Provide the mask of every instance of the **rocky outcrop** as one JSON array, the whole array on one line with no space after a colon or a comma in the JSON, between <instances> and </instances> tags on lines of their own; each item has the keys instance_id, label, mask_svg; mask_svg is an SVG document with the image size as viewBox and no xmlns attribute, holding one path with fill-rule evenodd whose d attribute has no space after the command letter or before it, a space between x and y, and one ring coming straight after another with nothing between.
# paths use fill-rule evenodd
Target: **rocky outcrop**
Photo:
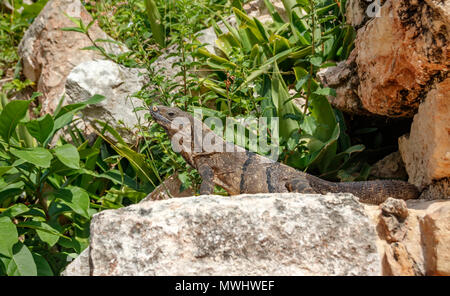
<instances>
[{"instance_id":1,"label":"rocky outcrop","mask_svg":"<svg viewBox=\"0 0 450 296\"><path fill-rule=\"evenodd\" d=\"M138 111L134 112L134 109L143 106L143 101L133 96L133 94L141 90L144 86L146 82L146 72L140 69L126 68L111 61L107 60L93 60L84 62L73 68L67 78L65 86L66 100L67 103L79 103L86 100L95 94L105 95L106 99L99 103L94 105L90 105L81 111L82 117L89 125L94 126L101 130L95 120L99 120L107 123L120 133L126 142L131 143L136 143L136 138L137 126L139 122L143 125L145 110Z\"/></svg>"},{"instance_id":2,"label":"rocky outcrop","mask_svg":"<svg viewBox=\"0 0 450 296\"><path fill-rule=\"evenodd\" d=\"M394 179L407 180L408 176L406 172L404 164L400 153L397 151L390 154L385 157L373 165L370 172L370 176L372 176L378 179Z\"/></svg>"},{"instance_id":3,"label":"rocky outcrop","mask_svg":"<svg viewBox=\"0 0 450 296\"><path fill-rule=\"evenodd\" d=\"M399 148L409 176L409 182L414 184L421 189L423 189L437 180L450 177L450 103L449 99L450 89L450 78L437 85L435 89L431 90L428 94L424 102L420 105L418 113L414 117L413 123L409 135L404 136L399 139Z\"/></svg>"},{"instance_id":4,"label":"rocky outcrop","mask_svg":"<svg viewBox=\"0 0 450 296\"><path fill-rule=\"evenodd\" d=\"M89 247L88 247L75 259L72 261L62 273L61 275L64 276L89 276L90 274L89 261Z\"/></svg>"},{"instance_id":5,"label":"rocky outcrop","mask_svg":"<svg viewBox=\"0 0 450 296\"><path fill-rule=\"evenodd\" d=\"M436 204L429 208L426 215L421 220L421 227L423 230L423 234L422 238L424 245L424 254L426 265L426 272L430 275L441 275L450 276L450 204L448 202L442 205Z\"/></svg>"},{"instance_id":6,"label":"rocky outcrop","mask_svg":"<svg viewBox=\"0 0 450 296\"><path fill-rule=\"evenodd\" d=\"M146 201L118 210L108 210L95 215L91 223L90 247L69 265L62 275L292 275L450 275L450 201L401 200L389 198L380 206L361 204L351 194L332 194L324 195L287 193L281 194L261 194L226 197L216 196L205 196Z\"/></svg>"},{"instance_id":7,"label":"rocky outcrop","mask_svg":"<svg viewBox=\"0 0 450 296\"><path fill-rule=\"evenodd\" d=\"M86 26L93 19L89 14L79 0L50 0L45 6L26 32L19 46L18 51L23 63L23 71L25 76L32 81L36 83L36 90L44 94L40 98L40 102L42 106L41 112L44 114L53 112L64 92L64 88L67 76L74 67L82 62L102 57L96 51L90 50L80 50L83 48L92 45L91 41L83 34L76 32L64 31L60 30L65 27L74 27L76 26L65 14L71 17L80 18ZM89 30L89 34L93 40L109 38L100 28L97 24L93 24ZM102 43L106 51L112 53L118 53L127 50L112 43Z\"/></svg>"},{"instance_id":8,"label":"rocky outcrop","mask_svg":"<svg viewBox=\"0 0 450 296\"><path fill-rule=\"evenodd\" d=\"M412 200L406 201L389 198L383 204L376 206L365 205L366 211L376 227L378 235L377 245L382 264L383 275L447 275L450 270L449 246L450 232L450 201L434 201Z\"/></svg>"},{"instance_id":9,"label":"rocky outcrop","mask_svg":"<svg viewBox=\"0 0 450 296\"><path fill-rule=\"evenodd\" d=\"M336 194L320 195L287 193L289 194L261 194L226 197L218 196L204 196L145 202L117 210L108 210L95 215L91 223L90 256L90 274L95 275L375 275L380 274L380 262L375 244L376 238L375 229L370 223L362 205L351 194Z\"/></svg>"},{"instance_id":10,"label":"rocky outcrop","mask_svg":"<svg viewBox=\"0 0 450 296\"><path fill-rule=\"evenodd\" d=\"M371 113L365 109L358 94L359 78L355 74L357 70L356 59L356 53L354 50L347 60L339 62L335 67L324 68L317 73L317 78L321 81L324 86L332 88L336 90L336 96L328 96L327 98L334 107L348 113L362 115L371 115Z\"/></svg>"},{"instance_id":11,"label":"rocky outcrop","mask_svg":"<svg viewBox=\"0 0 450 296\"><path fill-rule=\"evenodd\" d=\"M421 193L420 199L430 200L441 199L450 199L450 178L445 178L434 181Z\"/></svg>"},{"instance_id":12,"label":"rocky outcrop","mask_svg":"<svg viewBox=\"0 0 450 296\"><path fill-rule=\"evenodd\" d=\"M364 26L358 30L354 49L348 62L339 65L340 69L330 69L321 77L323 82L331 81L328 86L337 88L337 98L330 101L337 107L346 111L352 111L345 106L355 106L360 107L374 114L392 117L412 117L416 112L420 103L429 91L448 76L450 63L450 42L448 38L450 34L450 1L414 1L404 0L396 1L388 0L381 6L380 17L375 17ZM342 72L341 77L336 76L336 71ZM342 79L336 81L335 77Z\"/></svg>"}]
</instances>

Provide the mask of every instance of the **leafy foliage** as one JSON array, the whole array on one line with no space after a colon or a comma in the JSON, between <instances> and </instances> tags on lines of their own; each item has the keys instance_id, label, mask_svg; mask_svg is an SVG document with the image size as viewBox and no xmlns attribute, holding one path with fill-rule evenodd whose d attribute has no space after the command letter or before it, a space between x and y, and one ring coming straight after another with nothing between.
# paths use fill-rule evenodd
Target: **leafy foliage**
<instances>
[{"instance_id":1,"label":"leafy foliage","mask_svg":"<svg viewBox=\"0 0 450 296\"><path fill-rule=\"evenodd\" d=\"M85 102L58 108L54 115L47 114L39 118L31 120L26 117L31 100L16 100L3 105L0 115L0 235L2 239L0 245L0 273L11 275L49 275L58 274L65 267L69 258L73 258L88 246L89 223L93 214L105 208L118 208L138 201L154 188L149 181L156 182L155 174L143 164L143 155L133 151L125 144L110 145L103 140L104 136L100 137L92 144L85 140L77 129L70 125L75 114L87 105L100 102L104 97L96 95ZM56 134L63 128L67 129L72 136L72 145L61 138L53 145ZM26 134L32 141L25 141L24 134L19 133L20 128L25 128ZM110 146L117 150L117 154L110 150ZM105 130L110 127L104 124Z\"/></svg>"}]
</instances>

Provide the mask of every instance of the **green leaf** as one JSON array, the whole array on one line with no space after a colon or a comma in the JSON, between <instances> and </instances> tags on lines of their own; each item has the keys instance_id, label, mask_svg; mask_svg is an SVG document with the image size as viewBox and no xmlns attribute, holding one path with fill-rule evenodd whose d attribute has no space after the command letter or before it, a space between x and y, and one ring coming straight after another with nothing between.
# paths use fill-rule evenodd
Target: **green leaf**
<instances>
[{"instance_id":1,"label":"green leaf","mask_svg":"<svg viewBox=\"0 0 450 296\"><path fill-rule=\"evenodd\" d=\"M70 168L77 169L81 168L80 167L79 162L80 162L80 158L77 148L70 144L65 144L65 145L54 148L53 151L54 152L56 157L66 166Z\"/></svg>"},{"instance_id":2,"label":"green leaf","mask_svg":"<svg viewBox=\"0 0 450 296\"><path fill-rule=\"evenodd\" d=\"M21 159L26 161L39 167L45 168L49 168L50 166L51 161L53 158L52 154L46 149L41 147L36 147L34 148L23 148L21 149L11 148L10 151L13 155Z\"/></svg>"},{"instance_id":3,"label":"green leaf","mask_svg":"<svg viewBox=\"0 0 450 296\"><path fill-rule=\"evenodd\" d=\"M336 91L334 89L330 88L320 88L318 89L317 89L314 93L318 95L331 96L336 96Z\"/></svg>"},{"instance_id":4,"label":"green leaf","mask_svg":"<svg viewBox=\"0 0 450 296\"><path fill-rule=\"evenodd\" d=\"M83 34L87 32L84 29L76 27L65 27L60 29L63 31L69 31L83 33Z\"/></svg>"},{"instance_id":5,"label":"green leaf","mask_svg":"<svg viewBox=\"0 0 450 296\"><path fill-rule=\"evenodd\" d=\"M26 123L26 126L30 134L39 141L39 143L43 144L50 135L52 131L54 126L54 122L52 117L50 114L46 114L45 116L38 119Z\"/></svg>"},{"instance_id":6,"label":"green leaf","mask_svg":"<svg viewBox=\"0 0 450 296\"><path fill-rule=\"evenodd\" d=\"M11 166L2 166L4 167L0 167L0 177L4 174L8 172L8 171L14 167Z\"/></svg>"},{"instance_id":7,"label":"green leaf","mask_svg":"<svg viewBox=\"0 0 450 296\"><path fill-rule=\"evenodd\" d=\"M292 114L296 114L300 113L297 107L293 103L290 99L287 87L279 71L278 67L276 63L274 63L274 72L272 76L272 93L271 93L273 102L277 110L278 115L279 119L279 126L280 136L285 139L288 139L291 133L295 130L299 130L299 123L295 120L286 117L285 115Z\"/></svg>"},{"instance_id":8,"label":"green leaf","mask_svg":"<svg viewBox=\"0 0 450 296\"><path fill-rule=\"evenodd\" d=\"M155 1L153 0L145 0L144 2L146 11L153 35L153 37L157 42L160 47L163 48L165 47L165 29L164 27L162 18L159 12L158 7Z\"/></svg>"},{"instance_id":9,"label":"green leaf","mask_svg":"<svg viewBox=\"0 0 450 296\"><path fill-rule=\"evenodd\" d=\"M19 222L16 227L21 227L35 229L39 237L42 241L47 243L51 248L59 239L59 238L63 236L56 229L52 227L48 224L44 222L38 221L27 221L23 222Z\"/></svg>"},{"instance_id":10,"label":"green leaf","mask_svg":"<svg viewBox=\"0 0 450 296\"><path fill-rule=\"evenodd\" d=\"M52 270L50 266L43 256L37 253L34 253L33 251L32 255L37 268L37 275L40 276L52 276L54 275Z\"/></svg>"},{"instance_id":11,"label":"green leaf","mask_svg":"<svg viewBox=\"0 0 450 296\"><path fill-rule=\"evenodd\" d=\"M8 275L21 276L37 276L37 268L32 255L29 249L23 243L19 242L19 243L15 244L13 248L13 255L11 259L7 261L7 267L6 265Z\"/></svg>"},{"instance_id":12,"label":"green leaf","mask_svg":"<svg viewBox=\"0 0 450 296\"><path fill-rule=\"evenodd\" d=\"M90 201L88 193L83 189L78 187L70 186L68 187L59 189L55 194L55 197L61 200L61 202L69 207L76 213L84 217L89 219L88 209Z\"/></svg>"},{"instance_id":13,"label":"green leaf","mask_svg":"<svg viewBox=\"0 0 450 296\"><path fill-rule=\"evenodd\" d=\"M8 217L0 217L0 254L2 254L8 256L12 256L13 252L12 251L13 246L18 242L18 235L16 227L12 222L10 218Z\"/></svg>"},{"instance_id":14,"label":"green leaf","mask_svg":"<svg viewBox=\"0 0 450 296\"><path fill-rule=\"evenodd\" d=\"M19 121L24 118L27 113L30 101L19 100L15 100L8 103L3 109L0 115L0 135L8 144L10 138L14 132Z\"/></svg>"},{"instance_id":15,"label":"green leaf","mask_svg":"<svg viewBox=\"0 0 450 296\"><path fill-rule=\"evenodd\" d=\"M29 209L26 205L19 203L8 208L3 212L0 215L0 217L7 217L12 218L20 215L29 211Z\"/></svg>"}]
</instances>

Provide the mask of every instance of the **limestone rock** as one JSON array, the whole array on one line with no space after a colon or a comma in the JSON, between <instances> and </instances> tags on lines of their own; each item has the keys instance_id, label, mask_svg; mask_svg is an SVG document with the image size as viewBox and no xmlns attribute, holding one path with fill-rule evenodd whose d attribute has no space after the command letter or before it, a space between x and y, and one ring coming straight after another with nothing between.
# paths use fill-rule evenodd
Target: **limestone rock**
<instances>
[{"instance_id":1,"label":"limestone rock","mask_svg":"<svg viewBox=\"0 0 450 296\"><path fill-rule=\"evenodd\" d=\"M358 30L354 49L348 61L326 71L320 80L325 81L339 80L332 83L331 86L336 85L337 96L335 106L346 111L359 110L360 106L371 113L391 117L411 117L416 113L420 103L431 89L448 77L450 62L448 58L450 51L450 5L450 1L415 1L401 0L397 1L387 0L381 7L380 16L374 18L363 27ZM339 76L336 72L343 72Z\"/></svg>"},{"instance_id":2,"label":"limestone rock","mask_svg":"<svg viewBox=\"0 0 450 296\"><path fill-rule=\"evenodd\" d=\"M40 99L42 106L42 113L49 113L53 112L64 92L64 87L67 76L73 67L85 61L101 57L96 51L80 49L92 45L90 40L83 34L76 32L62 31L61 29L65 27L74 27L76 26L64 13L72 17L81 19L86 26L93 19L86 10L79 0L49 0L40 13L26 32L20 43L18 51L23 63L23 71L25 76L32 81L36 83L36 90L44 94ZM89 33L93 40L98 38L105 39L110 38L95 24L90 28ZM119 53L127 49L111 43L103 43L105 50L110 53Z\"/></svg>"},{"instance_id":3,"label":"limestone rock","mask_svg":"<svg viewBox=\"0 0 450 296\"><path fill-rule=\"evenodd\" d=\"M450 53L450 43L448 39L450 35L450 18L445 18L439 12L439 8L434 5L430 5L432 1L413 1L403 0L397 1L387 0L381 9L381 16L374 19L363 29L359 30L355 45L355 50L358 54L356 60L358 67L359 86L358 91L364 107L372 113L394 117L411 116L416 112L420 101L434 84L445 78L448 74L450 63L447 57ZM446 1L444 5L445 9L450 9L450 2Z\"/></svg>"},{"instance_id":4,"label":"limestone rock","mask_svg":"<svg viewBox=\"0 0 450 296\"><path fill-rule=\"evenodd\" d=\"M387 179L396 179L405 180L408 178L402 158L400 153L397 151L390 154L374 164L371 169L370 175L378 178Z\"/></svg>"},{"instance_id":5,"label":"limestone rock","mask_svg":"<svg viewBox=\"0 0 450 296\"><path fill-rule=\"evenodd\" d=\"M327 87L334 88L336 91L336 96L327 96L327 98L334 107L348 113L362 115L370 115L371 113L364 108L358 94L359 79L357 75L355 75L357 67L356 62L356 52L354 50L346 61L339 62L335 67L324 68L317 73L317 77L322 84Z\"/></svg>"},{"instance_id":6,"label":"limestone rock","mask_svg":"<svg viewBox=\"0 0 450 296\"><path fill-rule=\"evenodd\" d=\"M435 181L426 188L422 193L420 197L420 199L430 200L443 199L450 199L450 178L445 178Z\"/></svg>"},{"instance_id":7,"label":"limestone rock","mask_svg":"<svg viewBox=\"0 0 450 296\"><path fill-rule=\"evenodd\" d=\"M226 197L218 196L202 196L146 202L116 210L107 210L95 215L91 223L90 253L91 271L92 275L379 275L381 265L375 244L376 236L362 205L350 194L335 194L321 195L286 193L282 194L261 194Z\"/></svg>"},{"instance_id":8,"label":"limestone rock","mask_svg":"<svg viewBox=\"0 0 450 296\"><path fill-rule=\"evenodd\" d=\"M383 275L392 276L396 276L400 275L405 276L412 276L417 275L415 271L414 264L413 260L411 259L405 246L401 243L395 242L385 248L385 254L383 260L383 265L384 269L383 271Z\"/></svg>"},{"instance_id":9,"label":"limestone rock","mask_svg":"<svg viewBox=\"0 0 450 296\"><path fill-rule=\"evenodd\" d=\"M66 89L66 103L78 103L86 100L95 94L105 95L106 99L95 105L90 105L81 111L83 119L91 125L96 125L95 120L100 120L106 122L119 132L124 139L129 143L135 143L136 139L135 135L139 117L141 118L140 122L143 123L145 111L132 112L135 108L144 106L142 100L132 97L133 93L140 91L143 87L145 83L145 71L138 69L126 68L111 61L107 60L93 60L84 62L73 68L67 78L65 89Z\"/></svg>"},{"instance_id":10,"label":"limestone rock","mask_svg":"<svg viewBox=\"0 0 450 296\"><path fill-rule=\"evenodd\" d=\"M62 273L61 275L66 276L89 276L90 274L89 261L89 247L88 247L76 258L70 263Z\"/></svg>"},{"instance_id":11,"label":"limestone rock","mask_svg":"<svg viewBox=\"0 0 450 296\"><path fill-rule=\"evenodd\" d=\"M385 203L379 206L365 205L366 212L377 229L378 239L376 243L380 258L382 258L382 265L383 275L427 275L444 274L450 265L448 242L450 235L449 229L450 201L438 201L410 200L406 201L406 208L404 201L400 200L388 199ZM403 220L399 219L390 225L397 225L397 228L391 228L391 233L386 227L384 218L390 217L392 223L394 218L407 217ZM400 236L398 232L400 230L405 233ZM397 238L392 241L392 237Z\"/></svg>"},{"instance_id":12,"label":"limestone rock","mask_svg":"<svg viewBox=\"0 0 450 296\"><path fill-rule=\"evenodd\" d=\"M379 17L379 11L380 7L386 0L347 0L346 3L346 7L345 11L346 19L347 23L358 29L365 25L367 21L375 17Z\"/></svg>"},{"instance_id":13,"label":"limestone rock","mask_svg":"<svg viewBox=\"0 0 450 296\"><path fill-rule=\"evenodd\" d=\"M424 243L424 249L425 259L427 263L426 269L427 275L437 275L450 276L450 203L444 203L446 204L438 203L427 209L427 213L421 221L422 232L422 236Z\"/></svg>"},{"instance_id":14,"label":"limestone rock","mask_svg":"<svg viewBox=\"0 0 450 296\"><path fill-rule=\"evenodd\" d=\"M399 148L409 176L409 182L414 184L421 189L432 183L432 181L450 177L450 137L449 133L450 121L450 102L449 98L450 90L450 77L435 87L437 88L429 92L424 102L420 105L418 113L414 117L409 136L404 136L399 139Z\"/></svg>"},{"instance_id":15,"label":"limestone rock","mask_svg":"<svg viewBox=\"0 0 450 296\"><path fill-rule=\"evenodd\" d=\"M405 221L408 215L408 210L405 201L389 197L384 203L380 205L381 210L380 217L380 226L383 230L382 232L384 237L386 241L390 242L397 242L402 241L406 234L407 230L405 223Z\"/></svg>"}]
</instances>

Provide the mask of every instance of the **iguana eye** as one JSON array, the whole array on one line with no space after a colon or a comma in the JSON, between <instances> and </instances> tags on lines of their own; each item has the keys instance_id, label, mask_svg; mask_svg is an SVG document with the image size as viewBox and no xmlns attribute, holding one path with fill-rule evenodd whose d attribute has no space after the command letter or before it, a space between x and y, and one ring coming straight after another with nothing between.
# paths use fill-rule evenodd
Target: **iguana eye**
<instances>
[{"instance_id":1,"label":"iguana eye","mask_svg":"<svg viewBox=\"0 0 450 296\"><path fill-rule=\"evenodd\" d=\"M155 112L159 111L157 110L159 109L155 106L153 106L152 110Z\"/></svg>"}]
</instances>

